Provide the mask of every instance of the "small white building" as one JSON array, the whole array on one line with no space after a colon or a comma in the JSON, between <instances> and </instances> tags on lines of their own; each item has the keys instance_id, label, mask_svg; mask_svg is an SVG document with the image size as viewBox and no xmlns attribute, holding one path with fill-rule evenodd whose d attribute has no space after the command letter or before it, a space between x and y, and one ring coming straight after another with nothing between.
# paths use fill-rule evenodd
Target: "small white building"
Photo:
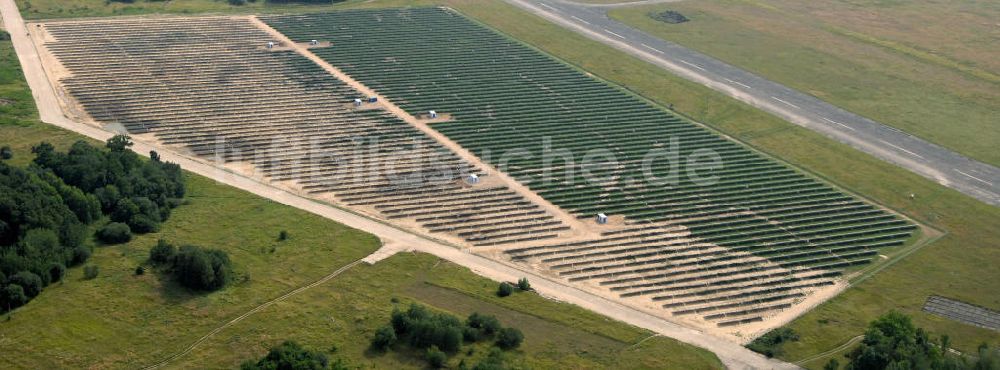
<instances>
[{"instance_id":1,"label":"small white building","mask_svg":"<svg viewBox=\"0 0 1000 370\"><path fill-rule=\"evenodd\" d=\"M362 104L362 100L360 98L356 98L355 100L354 98L354 105L357 106L361 106Z\"/></svg>"},{"instance_id":2,"label":"small white building","mask_svg":"<svg viewBox=\"0 0 1000 370\"><path fill-rule=\"evenodd\" d=\"M608 220L608 216L606 214L602 213L598 213L596 216L596 222L599 224L607 224Z\"/></svg>"},{"instance_id":3,"label":"small white building","mask_svg":"<svg viewBox=\"0 0 1000 370\"><path fill-rule=\"evenodd\" d=\"M267 41L266 47L269 49L273 48L275 45L275 43L271 41L269 41L268 43Z\"/></svg>"},{"instance_id":4,"label":"small white building","mask_svg":"<svg viewBox=\"0 0 1000 370\"><path fill-rule=\"evenodd\" d=\"M430 110L429 113L429 117L432 119L437 118L438 116L437 112L433 110Z\"/></svg>"},{"instance_id":5,"label":"small white building","mask_svg":"<svg viewBox=\"0 0 1000 370\"><path fill-rule=\"evenodd\" d=\"M478 175L474 174L469 174L466 178L466 182L471 185L475 185L475 184L479 183L480 179Z\"/></svg>"},{"instance_id":6,"label":"small white building","mask_svg":"<svg viewBox=\"0 0 1000 370\"><path fill-rule=\"evenodd\" d=\"M319 44L319 41L317 40L311 40L309 44L314 46Z\"/></svg>"}]
</instances>

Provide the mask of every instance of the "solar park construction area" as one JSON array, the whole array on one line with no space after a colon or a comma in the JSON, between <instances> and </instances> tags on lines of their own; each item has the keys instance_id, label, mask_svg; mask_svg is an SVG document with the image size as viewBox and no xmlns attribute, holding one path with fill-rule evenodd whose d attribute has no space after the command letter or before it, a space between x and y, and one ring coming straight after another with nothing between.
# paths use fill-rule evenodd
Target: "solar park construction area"
<instances>
[{"instance_id":1,"label":"solar park construction area","mask_svg":"<svg viewBox=\"0 0 1000 370\"><path fill-rule=\"evenodd\" d=\"M98 126L122 127L137 139L155 142L307 196L352 210L618 301L673 321L743 342L838 293L848 273L873 262L884 248L899 247L915 236L915 224L549 56L443 8L411 8L294 15L54 21L30 25L52 81L65 98L65 111ZM723 165L708 167L677 161L644 162L646 153L671 148L680 159L706 152L717 153ZM568 153L576 159L594 148L615 157L615 165L590 166L583 161L544 160L546 152ZM685 175L694 171L715 181L698 181ZM669 184L644 182L651 175ZM503 157L515 149L519 156Z\"/></svg>"}]
</instances>

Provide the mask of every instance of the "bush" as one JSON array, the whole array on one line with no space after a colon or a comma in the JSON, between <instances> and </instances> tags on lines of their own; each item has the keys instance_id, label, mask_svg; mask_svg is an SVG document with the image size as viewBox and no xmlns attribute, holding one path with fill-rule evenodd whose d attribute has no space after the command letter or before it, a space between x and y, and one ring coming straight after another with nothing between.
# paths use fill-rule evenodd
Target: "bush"
<instances>
[{"instance_id":1,"label":"bush","mask_svg":"<svg viewBox=\"0 0 1000 370\"><path fill-rule=\"evenodd\" d=\"M518 280L518 288L523 291L529 291L531 290L531 286L527 278L522 278Z\"/></svg>"},{"instance_id":2,"label":"bush","mask_svg":"<svg viewBox=\"0 0 1000 370\"><path fill-rule=\"evenodd\" d=\"M288 239L289 237L289 233L285 230L281 230L279 233L278 241L284 241Z\"/></svg>"},{"instance_id":3,"label":"bush","mask_svg":"<svg viewBox=\"0 0 1000 370\"><path fill-rule=\"evenodd\" d=\"M834 359L830 359L824 366L823 369L826 370L838 370L840 367L839 361L837 359L833 358Z\"/></svg>"},{"instance_id":4,"label":"bush","mask_svg":"<svg viewBox=\"0 0 1000 370\"><path fill-rule=\"evenodd\" d=\"M73 249L72 265L78 265L83 263L87 261L91 254L91 250L87 247L82 245L77 247Z\"/></svg>"},{"instance_id":5,"label":"bush","mask_svg":"<svg viewBox=\"0 0 1000 370\"><path fill-rule=\"evenodd\" d=\"M231 262L224 251L211 249L205 249L195 246L182 246L177 253L173 263L173 269L175 277L182 285L191 289L213 291L222 288L230 281L232 272Z\"/></svg>"},{"instance_id":6,"label":"bush","mask_svg":"<svg viewBox=\"0 0 1000 370\"><path fill-rule=\"evenodd\" d=\"M500 297L505 297L510 296L513 292L513 286L510 284L505 282L501 282L498 288L497 295Z\"/></svg>"},{"instance_id":7,"label":"bush","mask_svg":"<svg viewBox=\"0 0 1000 370\"><path fill-rule=\"evenodd\" d=\"M106 225L99 230L96 235L101 242L107 244L120 244L130 241L132 236L130 227L127 224L118 222L113 222Z\"/></svg>"},{"instance_id":8,"label":"bush","mask_svg":"<svg viewBox=\"0 0 1000 370\"><path fill-rule=\"evenodd\" d=\"M768 357L780 356L783 352L783 347L784 343L789 342L798 341L799 337L791 328L779 328L769 332L753 341L745 347L749 349L762 354Z\"/></svg>"},{"instance_id":9,"label":"bush","mask_svg":"<svg viewBox=\"0 0 1000 370\"><path fill-rule=\"evenodd\" d=\"M10 146L3 146L0 150L0 160L8 160L12 158L13 156L13 152Z\"/></svg>"},{"instance_id":10,"label":"bush","mask_svg":"<svg viewBox=\"0 0 1000 370\"><path fill-rule=\"evenodd\" d=\"M462 341L462 323L454 316L442 313L431 313L422 305L412 304L407 312L393 311L391 323L397 337L415 348L424 349L433 345L446 352L452 353L458 350Z\"/></svg>"},{"instance_id":11,"label":"bush","mask_svg":"<svg viewBox=\"0 0 1000 370\"><path fill-rule=\"evenodd\" d=\"M308 350L304 348L292 341L287 341L276 347L271 348L267 355L255 363L251 361L244 362L240 368L244 370L261 370L282 369L311 370L328 369L330 364L326 356L320 352ZM336 368L343 368L341 365Z\"/></svg>"},{"instance_id":12,"label":"bush","mask_svg":"<svg viewBox=\"0 0 1000 370\"><path fill-rule=\"evenodd\" d=\"M162 265L171 264L173 261L177 252L175 247L164 240L160 239L157 244L150 251L149 259L153 264Z\"/></svg>"},{"instance_id":13,"label":"bush","mask_svg":"<svg viewBox=\"0 0 1000 370\"><path fill-rule=\"evenodd\" d=\"M383 326L376 331L375 335L372 340L371 345L372 348L378 351L384 351L397 341L397 337L393 327L389 326Z\"/></svg>"},{"instance_id":14,"label":"bush","mask_svg":"<svg viewBox=\"0 0 1000 370\"><path fill-rule=\"evenodd\" d=\"M141 266L137 266L134 273L138 276L140 275L144 275L145 271L145 269L144 267L140 265Z\"/></svg>"},{"instance_id":15,"label":"bush","mask_svg":"<svg viewBox=\"0 0 1000 370\"><path fill-rule=\"evenodd\" d=\"M95 265L89 265L85 267L84 268L84 277L86 280L90 280L96 278L99 274L99 267Z\"/></svg>"},{"instance_id":16,"label":"bush","mask_svg":"<svg viewBox=\"0 0 1000 370\"><path fill-rule=\"evenodd\" d=\"M498 347L507 350L518 348L523 340L523 335L520 330L513 328L502 328L499 332L496 343Z\"/></svg>"},{"instance_id":17,"label":"bush","mask_svg":"<svg viewBox=\"0 0 1000 370\"><path fill-rule=\"evenodd\" d=\"M18 285L22 288L25 295L30 299L36 297L44 287L42 279L37 274L27 271L21 271L8 278L8 283Z\"/></svg>"},{"instance_id":18,"label":"bush","mask_svg":"<svg viewBox=\"0 0 1000 370\"><path fill-rule=\"evenodd\" d=\"M10 310L21 306L28 302L30 298L25 294L23 289L20 285L14 284L7 284L0 292L0 310Z\"/></svg>"},{"instance_id":19,"label":"bush","mask_svg":"<svg viewBox=\"0 0 1000 370\"><path fill-rule=\"evenodd\" d=\"M505 360L503 352L499 349L494 347L489 350L489 354L471 369L476 370L503 370L511 368L505 365Z\"/></svg>"},{"instance_id":20,"label":"bush","mask_svg":"<svg viewBox=\"0 0 1000 370\"><path fill-rule=\"evenodd\" d=\"M484 315L477 313L473 313L468 318L466 322L467 326L470 328L476 329L482 336L489 337L501 330L501 325L499 321L495 316L489 315Z\"/></svg>"},{"instance_id":21,"label":"bush","mask_svg":"<svg viewBox=\"0 0 1000 370\"><path fill-rule=\"evenodd\" d=\"M50 278L50 282L56 282L60 281L65 276L66 266L60 263L51 263L47 270Z\"/></svg>"},{"instance_id":22,"label":"bush","mask_svg":"<svg viewBox=\"0 0 1000 370\"><path fill-rule=\"evenodd\" d=\"M447 355L442 351L435 346L431 345L427 350L426 355L426 359L429 365L433 368L443 368L447 361Z\"/></svg>"}]
</instances>

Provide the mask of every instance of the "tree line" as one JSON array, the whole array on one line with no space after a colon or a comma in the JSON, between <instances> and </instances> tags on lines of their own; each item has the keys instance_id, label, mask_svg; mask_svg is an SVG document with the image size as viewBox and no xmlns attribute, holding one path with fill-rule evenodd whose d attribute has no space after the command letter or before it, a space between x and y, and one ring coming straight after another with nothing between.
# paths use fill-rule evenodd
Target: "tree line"
<instances>
[{"instance_id":1,"label":"tree line","mask_svg":"<svg viewBox=\"0 0 1000 370\"><path fill-rule=\"evenodd\" d=\"M42 142L31 149L36 158L23 169L0 160L0 311L7 311L25 304L39 294L44 287L63 278L67 268L81 264L90 257L91 249L88 242L92 225L112 220L96 233L101 240L123 240L122 231L130 238L132 232L142 233L156 231L160 225L181 202L185 192L184 178L179 165L159 161L153 152L154 160L146 161L130 150L132 144L128 137L120 135L109 140L104 149L95 147L84 141L75 142L66 153L56 151L50 143ZM12 156L8 150L1 158L8 159Z\"/></svg>"}]
</instances>

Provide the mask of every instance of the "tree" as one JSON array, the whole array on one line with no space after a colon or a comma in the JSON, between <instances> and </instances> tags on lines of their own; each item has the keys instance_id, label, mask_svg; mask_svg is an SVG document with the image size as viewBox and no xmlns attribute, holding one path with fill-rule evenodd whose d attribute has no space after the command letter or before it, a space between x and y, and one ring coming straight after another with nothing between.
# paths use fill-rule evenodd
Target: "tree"
<instances>
[{"instance_id":1,"label":"tree","mask_svg":"<svg viewBox=\"0 0 1000 370\"><path fill-rule=\"evenodd\" d=\"M513 292L513 286L510 284L506 282L501 282L503 283L500 283L498 288L497 295L500 297L506 297L512 294Z\"/></svg>"},{"instance_id":2,"label":"tree","mask_svg":"<svg viewBox=\"0 0 1000 370\"><path fill-rule=\"evenodd\" d=\"M114 136L107 141L106 146L109 149L113 152L123 152L129 149L133 144L133 143L128 135L121 134Z\"/></svg>"},{"instance_id":3,"label":"tree","mask_svg":"<svg viewBox=\"0 0 1000 370\"><path fill-rule=\"evenodd\" d=\"M13 152L10 146L3 146L0 150L0 160L8 160L12 158L13 156Z\"/></svg>"},{"instance_id":4,"label":"tree","mask_svg":"<svg viewBox=\"0 0 1000 370\"><path fill-rule=\"evenodd\" d=\"M891 311L871 322L860 345L847 355L848 361L844 368L850 370L887 369L958 369L970 368L962 359L954 356L947 356L941 345L924 330L915 326L907 315L896 311Z\"/></svg>"},{"instance_id":5,"label":"tree","mask_svg":"<svg viewBox=\"0 0 1000 370\"><path fill-rule=\"evenodd\" d=\"M35 297L40 293L44 286L41 278L37 274L27 271L21 271L8 278L8 283L18 285L22 288L25 295L30 299Z\"/></svg>"},{"instance_id":6,"label":"tree","mask_svg":"<svg viewBox=\"0 0 1000 370\"><path fill-rule=\"evenodd\" d=\"M134 270L135 275L139 276L144 275L145 271L145 268L141 265L140 265L136 267L135 272Z\"/></svg>"},{"instance_id":7,"label":"tree","mask_svg":"<svg viewBox=\"0 0 1000 370\"><path fill-rule=\"evenodd\" d=\"M28 302L29 298L25 293L22 287L16 284L7 284L0 292L0 309L7 311L21 306Z\"/></svg>"},{"instance_id":8,"label":"tree","mask_svg":"<svg viewBox=\"0 0 1000 370\"><path fill-rule=\"evenodd\" d=\"M163 239L159 239L156 246L151 249L149 259L153 264L164 265L172 263L176 254L176 249L174 246Z\"/></svg>"},{"instance_id":9,"label":"tree","mask_svg":"<svg viewBox=\"0 0 1000 370\"><path fill-rule=\"evenodd\" d=\"M151 160L155 162L160 162L161 160L160 156L155 150L151 150L149 154Z\"/></svg>"},{"instance_id":10,"label":"tree","mask_svg":"<svg viewBox=\"0 0 1000 370\"><path fill-rule=\"evenodd\" d=\"M272 370L276 369L303 370L315 370L328 369L330 364L328 358L322 353L305 349L293 341L285 341L281 345L271 348L267 355L255 363L251 361L246 362L241 365L241 369L246 370Z\"/></svg>"},{"instance_id":11,"label":"tree","mask_svg":"<svg viewBox=\"0 0 1000 370\"><path fill-rule=\"evenodd\" d=\"M520 330L513 328L504 328L499 331L496 342L497 346L505 350L515 349L520 345L523 340L523 335Z\"/></svg>"},{"instance_id":12,"label":"tree","mask_svg":"<svg viewBox=\"0 0 1000 370\"><path fill-rule=\"evenodd\" d=\"M427 349L425 357L429 365L433 368L443 368L447 361L447 355L442 351L435 346L432 345Z\"/></svg>"},{"instance_id":13,"label":"tree","mask_svg":"<svg viewBox=\"0 0 1000 370\"><path fill-rule=\"evenodd\" d=\"M522 278L518 280L518 288L523 291L529 291L531 290L531 286L527 278L526 277L522 277Z\"/></svg>"},{"instance_id":14,"label":"tree","mask_svg":"<svg viewBox=\"0 0 1000 370\"><path fill-rule=\"evenodd\" d=\"M96 235L100 241L106 244L118 244L125 243L131 240L132 236L130 227L126 223L113 222L107 224L98 231Z\"/></svg>"},{"instance_id":15,"label":"tree","mask_svg":"<svg viewBox=\"0 0 1000 370\"><path fill-rule=\"evenodd\" d=\"M289 233L285 230L281 230L279 233L278 241L284 241L288 239L289 237Z\"/></svg>"},{"instance_id":16,"label":"tree","mask_svg":"<svg viewBox=\"0 0 1000 370\"><path fill-rule=\"evenodd\" d=\"M121 198L116 203L110 216L112 221L121 223L125 223L131 221L135 215L140 214L140 208L132 199L126 198Z\"/></svg>"},{"instance_id":17,"label":"tree","mask_svg":"<svg viewBox=\"0 0 1000 370\"><path fill-rule=\"evenodd\" d=\"M372 348L378 351L384 351L396 342L397 338L396 334L392 326L383 326L378 329L375 334L372 340L371 345Z\"/></svg>"},{"instance_id":18,"label":"tree","mask_svg":"<svg viewBox=\"0 0 1000 370\"><path fill-rule=\"evenodd\" d=\"M220 250L204 249L200 247L187 245L179 249L174 260L173 270L176 278L184 286L192 289L213 291L221 288L227 284L231 277L231 263L226 253Z\"/></svg>"}]
</instances>

